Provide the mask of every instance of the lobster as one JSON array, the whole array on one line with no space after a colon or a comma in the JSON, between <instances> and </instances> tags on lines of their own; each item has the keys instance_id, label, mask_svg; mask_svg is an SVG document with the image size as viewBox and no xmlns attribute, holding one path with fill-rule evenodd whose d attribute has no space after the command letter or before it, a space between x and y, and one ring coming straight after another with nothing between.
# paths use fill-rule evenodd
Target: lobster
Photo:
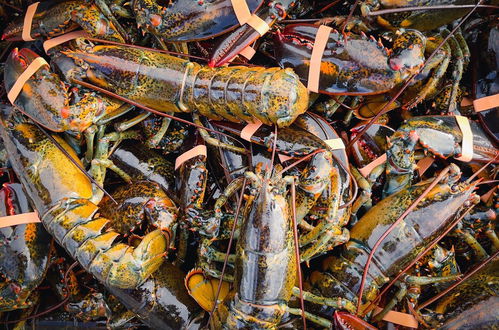
<instances>
[{"instance_id":1,"label":"lobster","mask_svg":"<svg viewBox=\"0 0 499 330\"><path fill-rule=\"evenodd\" d=\"M163 260L172 234L169 228L155 229L146 234L135 247L116 241L120 235L109 225L110 220L96 215L99 209L92 199L92 188L89 180L38 127L28 122L18 114L5 107L2 113L1 135L9 154L9 159L41 218L42 222L58 243L64 247L87 271L93 275L125 305L137 314L146 323L154 327L173 328L200 323L198 307L188 296L180 292L182 277L176 279L181 283L174 284L175 278L168 277L182 272ZM68 144L57 136L52 137L68 152L75 162L79 162L74 152ZM163 273L157 269L169 269ZM164 311L178 311L172 314Z\"/></svg>"},{"instance_id":2,"label":"lobster","mask_svg":"<svg viewBox=\"0 0 499 330\"><path fill-rule=\"evenodd\" d=\"M497 256L491 258L485 266L466 279L445 295L428 311L422 313L425 321L432 327L443 329L470 328L483 328L496 326L499 321L497 314L493 312L499 307L499 260Z\"/></svg>"},{"instance_id":3,"label":"lobster","mask_svg":"<svg viewBox=\"0 0 499 330\"><path fill-rule=\"evenodd\" d=\"M369 99L367 105L356 111L356 115L366 118L375 114L377 110L371 108L373 102L383 105L387 102L379 100L383 93L390 96L396 92L395 87L400 86L409 79L416 78L417 83L412 82L413 86L403 94L402 102L405 109L411 109L426 98L434 97L437 93L439 84L443 85L446 80L442 78L448 69L451 56L454 60L452 64L452 82L449 92L440 98L439 106L443 108L447 105L447 112L456 112L459 82L469 58L469 50L460 32L450 38L429 62L424 65L425 55L436 49L438 41L450 33L446 30L427 38L421 31L407 29L388 34L392 40L392 48L386 48L380 38L368 37L363 31L359 35L351 33L347 36L334 30L329 34L327 45L321 60L320 69L321 73L318 88L318 92L333 95L345 95L362 96L379 95ZM304 84L308 83L308 75L310 68L310 61L315 38L319 29L317 25L296 24L286 26L283 30L276 33L274 38L275 44L274 50L276 59L281 67L290 67L294 69Z\"/></svg>"},{"instance_id":4,"label":"lobster","mask_svg":"<svg viewBox=\"0 0 499 330\"><path fill-rule=\"evenodd\" d=\"M214 69L158 52L122 46L109 46L103 45L84 50L62 52L72 58L83 62L87 65L86 78L91 82L114 93L163 112L196 112L213 119L224 119L235 122L252 122L256 119L267 125L275 124L280 127L289 126L299 114L304 113L308 107L308 93L293 71L275 68L247 67L230 67Z\"/></svg>"},{"instance_id":5,"label":"lobster","mask_svg":"<svg viewBox=\"0 0 499 330\"><path fill-rule=\"evenodd\" d=\"M371 208L352 228L350 241L344 245L340 256L331 256L323 261L323 271L314 271L309 278L309 292L303 292L304 300L344 310L343 301L357 302L361 298L357 296L361 283L365 283L362 301L368 303L374 300L380 288L409 264L433 240L447 230L452 223L468 209L478 203L479 199L473 192L477 183L464 182L458 183L460 172L456 165L451 164L448 173L431 189L429 179L404 189L382 200ZM391 224L430 186L427 197L391 231L373 255L373 261L367 271L367 276L363 282L363 271L372 248ZM427 284L448 281L456 278L455 275L439 277L422 277L406 275L400 279L399 292L387 306L392 306L406 294L406 284ZM381 319L387 311L389 307L376 315L376 319Z\"/></svg>"}]
</instances>

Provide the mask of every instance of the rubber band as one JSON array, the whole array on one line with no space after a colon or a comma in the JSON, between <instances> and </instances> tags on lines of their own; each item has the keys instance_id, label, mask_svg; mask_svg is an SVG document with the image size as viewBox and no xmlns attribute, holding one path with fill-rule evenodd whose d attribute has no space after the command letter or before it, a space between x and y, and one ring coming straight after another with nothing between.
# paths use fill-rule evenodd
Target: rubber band
<instances>
[{"instance_id":1,"label":"rubber band","mask_svg":"<svg viewBox=\"0 0 499 330\"><path fill-rule=\"evenodd\" d=\"M342 139L340 138L334 138L336 139L332 139L324 140L325 143L333 150L345 149L345 146Z\"/></svg>"},{"instance_id":2,"label":"rubber band","mask_svg":"<svg viewBox=\"0 0 499 330\"><path fill-rule=\"evenodd\" d=\"M417 164L417 169L420 177L424 174L429 167L434 163L435 159L432 157L429 156L419 160Z\"/></svg>"},{"instance_id":3,"label":"rubber band","mask_svg":"<svg viewBox=\"0 0 499 330\"><path fill-rule=\"evenodd\" d=\"M248 21L246 23L259 33L260 37L267 33L270 28L270 26L262 19L258 16L256 15L252 15Z\"/></svg>"},{"instance_id":4,"label":"rubber band","mask_svg":"<svg viewBox=\"0 0 499 330\"><path fill-rule=\"evenodd\" d=\"M8 93L7 96L10 102L13 104L22 90L25 83L30 79L32 75L36 72L43 66L49 64L43 58L39 57L34 60L18 78Z\"/></svg>"},{"instance_id":5,"label":"rubber band","mask_svg":"<svg viewBox=\"0 0 499 330\"><path fill-rule=\"evenodd\" d=\"M248 46L242 50L242 51L238 54L244 57L249 60L255 55L256 51L255 49L250 46Z\"/></svg>"},{"instance_id":6,"label":"rubber band","mask_svg":"<svg viewBox=\"0 0 499 330\"><path fill-rule=\"evenodd\" d=\"M309 71L307 87L310 91L317 93L319 88L319 82L321 65L322 57L330 34L333 29L324 25L320 25L318 29L315 39L310 61L309 67Z\"/></svg>"},{"instance_id":7,"label":"rubber band","mask_svg":"<svg viewBox=\"0 0 499 330\"><path fill-rule=\"evenodd\" d=\"M245 24L249 25L254 29L262 36L270 29L270 26L262 19L256 15L252 14L245 0L231 0L232 6L235 13L238 21L241 26Z\"/></svg>"},{"instance_id":8,"label":"rubber band","mask_svg":"<svg viewBox=\"0 0 499 330\"><path fill-rule=\"evenodd\" d=\"M21 38L25 41L32 41L36 40L31 37L31 29L33 18L36 12L39 2L38 2L31 4L27 9L26 16L25 14L24 21L22 34Z\"/></svg>"},{"instance_id":9,"label":"rubber band","mask_svg":"<svg viewBox=\"0 0 499 330\"><path fill-rule=\"evenodd\" d=\"M241 26L245 24L250 18L251 17L251 13L247 4L245 0L231 0L231 3L236 16L238 21Z\"/></svg>"},{"instance_id":10,"label":"rubber band","mask_svg":"<svg viewBox=\"0 0 499 330\"><path fill-rule=\"evenodd\" d=\"M46 40L43 44L43 47L46 53L52 48L68 41L82 37L84 37L84 38L89 36L87 32L80 30L81 31L76 31L70 32L54 38Z\"/></svg>"},{"instance_id":11,"label":"rubber band","mask_svg":"<svg viewBox=\"0 0 499 330\"><path fill-rule=\"evenodd\" d=\"M497 107L499 107L499 93L497 94L473 100L473 104L475 111L475 112L479 112L491 109Z\"/></svg>"},{"instance_id":12,"label":"rubber band","mask_svg":"<svg viewBox=\"0 0 499 330\"><path fill-rule=\"evenodd\" d=\"M413 315L390 310L383 318L384 321L389 322L406 327L414 328L418 328L418 322ZM377 306L375 313L379 313L383 310Z\"/></svg>"},{"instance_id":13,"label":"rubber band","mask_svg":"<svg viewBox=\"0 0 499 330\"><path fill-rule=\"evenodd\" d=\"M258 121L257 121L253 123L250 123L243 128L240 133L240 137L245 140L251 142L251 138L256 131L262 126L262 122Z\"/></svg>"},{"instance_id":14,"label":"rubber band","mask_svg":"<svg viewBox=\"0 0 499 330\"><path fill-rule=\"evenodd\" d=\"M465 162L471 161L473 157L473 136L469 122L467 118L462 116L455 116L457 122L462 133L462 149L460 157L455 157L455 159Z\"/></svg>"},{"instance_id":15,"label":"rubber band","mask_svg":"<svg viewBox=\"0 0 499 330\"><path fill-rule=\"evenodd\" d=\"M0 217L0 228L3 228L17 225L33 223L37 223L41 222L37 212L35 211L36 212L32 212L14 215L8 216Z\"/></svg>"},{"instance_id":16,"label":"rubber band","mask_svg":"<svg viewBox=\"0 0 499 330\"><path fill-rule=\"evenodd\" d=\"M178 157L176 158L175 165L175 170L176 170L185 162L197 156L201 155L206 157L207 155L207 149L205 145L199 145L185 152Z\"/></svg>"},{"instance_id":17,"label":"rubber band","mask_svg":"<svg viewBox=\"0 0 499 330\"><path fill-rule=\"evenodd\" d=\"M387 158L387 156L385 152L384 154L380 156L367 165L360 169L359 170L360 173L365 177L367 177L371 172L374 168L386 162Z\"/></svg>"}]
</instances>

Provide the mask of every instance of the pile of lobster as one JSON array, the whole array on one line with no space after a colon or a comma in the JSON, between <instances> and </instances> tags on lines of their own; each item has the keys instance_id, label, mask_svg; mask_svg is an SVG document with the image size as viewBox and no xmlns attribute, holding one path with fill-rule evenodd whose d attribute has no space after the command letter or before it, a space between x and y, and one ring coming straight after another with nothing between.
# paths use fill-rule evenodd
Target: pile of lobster
<instances>
[{"instance_id":1,"label":"pile of lobster","mask_svg":"<svg viewBox=\"0 0 499 330\"><path fill-rule=\"evenodd\" d=\"M165 2L150 0L78 0L44 1L0 0L1 31L0 144L1 179L0 200L0 324L21 327L78 321L111 328L150 327L155 329L184 328L311 328L368 329L396 327L421 328L499 328L499 239L497 235L499 140L499 32L497 2L481 0L357 1L287 0L172 0Z\"/></svg>"}]
</instances>

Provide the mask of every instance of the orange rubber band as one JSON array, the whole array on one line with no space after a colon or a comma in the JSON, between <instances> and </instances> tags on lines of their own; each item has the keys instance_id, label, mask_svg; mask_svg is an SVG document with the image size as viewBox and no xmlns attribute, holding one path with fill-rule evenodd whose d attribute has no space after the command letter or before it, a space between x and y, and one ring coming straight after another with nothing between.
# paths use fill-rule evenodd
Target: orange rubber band
<instances>
[{"instance_id":1,"label":"orange rubber band","mask_svg":"<svg viewBox=\"0 0 499 330\"><path fill-rule=\"evenodd\" d=\"M22 90L25 83L30 79L32 75L36 72L43 66L49 64L43 58L39 57L34 60L18 78L8 93L7 97L8 97L9 101L13 104Z\"/></svg>"},{"instance_id":2,"label":"orange rubber band","mask_svg":"<svg viewBox=\"0 0 499 330\"><path fill-rule=\"evenodd\" d=\"M245 24L250 18L252 14L251 13L247 4L245 0L231 0L232 6L236 15L238 21L241 26Z\"/></svg>"},{"instance_id":3,"label":"orange rubber band","mask_svg":"<svg viewBox=\"0 0 499 330\"><path fill-rule=\"evenodd\" d=\"M17 225L33 223L37 223L41 222L37 212L35 211L36 212L32 212L14 215L8 216L0 217L0 228L3 228Z\"/></svg>"},{"instance_id":4,"label":"orange rubber band","mask_svg":"<svg viewBox=\"0 0 499 330\"><path fill-rule=\"evenodd\" d=\"M232 6L236 15L238 21L240 25L248 24L260 34L260 36L264 35L270 28L266 22L256 15L251 13L247 4L245 0L231 0Z\"/></svg>"},{"instance_id":5,"label":"orange rubber band","mask_svg":"<svg viewBox=\"0 0 499 330\"><path fill-rule=\"evenodd\" d=\"M47 40L43 43L43 47L46 53L52 48L68 41L82 37L85 37L83 38L90 36L85 31L81 30L79 31L75 31Z\"/></svg>"},{"instance_id":6,"label":"orange rubber band","mask_svg":"<svg viewBox=\"0 0 499 330\"><path fill-rule=\"evenodd\" d=\"M345 149L345 146L342 139L340 138L334 138L336 139L332 139L324 140L325 143L333 150Z\"/></svg>"},{"instance_id":7,"label":"orange rubber band","mask_svg":"<svg viewBox=\"0 0 499 330\"><path fill-rule=\"evenodd\" d=\"M244 57L249 60L255 55L256 51L255 49L250 46L248 46L242 50L242 51L238 54Z\"/></svg>"},{"instance_id":8,"label":"orange rubber band","mask_svg":"<svg viewBox=\"0 0 499 330\"><path fill-rule=\"evenodd\" d=\"M417 168L419 175L421 177L434 162L436 160L432 157L429 156L419 160L417 164Z\"/></svg>"},{"instance_id":9,"label":"orange rubber band","mask_svg":"<svg viewBox=\"0 0 499 330\"><path fill-rule=\"evenodd\" d=\"M259 33L260 37L267 33L270 28L270 26L262 19L258 16L256 15L252 15L248 21L246 23Z\"/></svg>"},{"instance_id":10,"label":"orange rubber band","mask_svg":"<svg viewBox=\"0 0 499 330\"><path fill-rule=\"evenodd\" d=\"M314 48L313 46L310 62L307 88L311 91L317 93L319 88L319 82L321 65L322 57L330 35L332 28L328 27L324 25L320 25L318 29L314 43Z\"/></svg>"},{"instance_id":11,"label":"orange rubber band","mask_svg":"<svg viewBox=\"0 0 499 330\"><path fill-rule=\"evenodd\" d=\"M462 133L462 148L461 157L455 157L455 159L465 162L471 161L473 157L473 136L469 122L467 118L462 116L455 116L457 122L459 126Z\"/></svg>"},{"instance_id":12,"label":"orange rubber band","mask_svg":"<svg viewBox=\"0 0 499 330\"><path fill-rule=\"evenodd\" d=\"M418 322L413 315L390 310L383 318L384 321L389 322L407 327L414 328L418 328ZM377 306L375 313L379 313L383 310Z\"/></svg>"},{"instance_id":13,"label":"orange rubber band","mask_svg":"<svg viewBox=\"0 0 499 330\"><path fill-rule=\"evenodd\" d=\"M22 39L25 41L32 41L36 40L31 37L31 29L33 18L36 12L39 2L38 2L31 4L27 9L26 16L25 14L24 21L22 35Z\"/></svg>"},{"instance_id":14,"label":"orange rubber band","mask_svg":"<svg viewBox=\"0 0 499 330\"><path fill-rule=\"evenodd\" d=\"M262 122L258 121L257 121L253 123L250 123L243 128L240 133L240 137L245 140L251 142L251 138L255 132L259 129L260 126L262 126Z\"/></svg>"},{"instance_id":15,"label":"orange rubber band","mask_svg":"<svg viewBox=\"0 0 499 330\"><path fill-rule=\"evenodd\" d=\"M387 158L387 156L385 152L384 154L380 156L367 165L360 169L359 170L360 173L365 177L367 177L371 172L374 168L386 162Z\"/></svg>"},{"instance_id":16,"label":"orange rubber band","mask_svg":"<svg viewBox=\"0 0 499 330\"><path fill-rule=\"evenodd\" d=\"M497 94L477 99L473 101L473 105L475 110L475 112L479 112L491 109L497 107L499 107L499 93Z\"/></svg>"},{"instance_id":17,"label":"orange rubber band","mask_svg":"<svg viewBox=\"0 0 499 330\"><path fill-rule=\"evenodd\" d=\"M206 158L207 154L207 149L205 145L199 145L187 151L176 158L175 165L175 170L176 170L185 162L199 155L205 156Z\"/></svg>"}]
</instances>

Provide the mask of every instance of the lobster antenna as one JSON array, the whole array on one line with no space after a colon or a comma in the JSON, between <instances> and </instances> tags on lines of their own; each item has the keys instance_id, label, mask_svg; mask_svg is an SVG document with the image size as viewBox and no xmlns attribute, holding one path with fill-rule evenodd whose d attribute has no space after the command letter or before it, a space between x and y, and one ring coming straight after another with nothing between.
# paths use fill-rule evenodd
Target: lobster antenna
<instances>
[{"instance_id":1,"label":"lobster antenna","mask_svg":"<svg viewBox=\"0 0 499 330\"><path fill-rule=\"evenodd\" d=\"M364 268L362 279L359 290L358 295L357 314L360 314L360 311L362 303L362 297L364 290L365 283L370 265L372 261L374 254L383 241L393 230L424 198L441 180L449 171L451 167L447 167L441 171L416 200L414 200L411 204L398 218L380 237L376 242L370 252Z\"/></svg>"},{"instance_id":2,"label":"lobster antenna","mask_svg":"<svg viewBox=\"0 0 499 330\"><path fill-rule=\"evenodd\" d=\"M368 16L373 16L389 14L402 12L423 11L430 10L453 9L457 9L474 8L476 5L438 5L434 6L421 6L409 7L389 9L379 10L368 13ZM477 5L476 8L486 8L499 9L499 6L489 5Z\"/></svg>"},{"instance_id":3,"label":"lobster antenna","mask_svg":"<svg viewBox=\"0 0 499 330\"><path fill-rule=\"evenodd\" d=\"M417 306L416 309L419 310L429 305L440 298L447 293L452 290L477 272L494 259L498 256L499 256L499 250L493 254L493 255L488 258L482 263L471 271L467 273L464 277L458 280L451 285L447 288L433 297L426 301L420 305Z\"/></svg>"},{"instance_id":4,"label":"lobster antenna","mask_svg":"<svg viewBox=\"0 0 499 330\"><path fill-rule=\"evenodd\" d=\"M279 174L281 174L290 169L294 167L300 163L310 158L314 155L321 152L325 151L325 149L318 149L313 152L299 159L288 166L280 171Z\"/></svg>"},{"instance_id":5,"label":"lobster antenna","mask_svg":"<svg viewBox=\"0 0 499 330\"><path fill-rule=\"evenodd\" d=\"M410 264L403 269L377 296L368 306L365 310L367 311L372 306L396 283L396 281L412 267L429 251L446 235L453 229L455 225L463 219L475 206L475 203L467 209L455 220L451 222L448 228L431 242L426 249L419 253ZM421 196L426 196L424 191Z\"/></svg>"},{"instance_id":6,"label":"lobster antenna","mask_svg":"<svg viewBox=\"0 0 499 330\"><path fill-rule=\"evenodd\" d=\"M203 129L210 132L224 136L230 139L244 148L245 146L239 140L228 134L214 130L181 118L173 116L163 112L156 110L144 105L127 98L119 95L87 82L73 78L72 77L72 82L97 91L110 96L117 99L130 104L159 116L166 117L188 125L193 126L199 129Z\"/></svg>"},{"instance_id":7,"label":"lobster antenna","mask_svg":"<svg viewBox=\"0 0 499 330\"><path fill-rule=\"evenodd\" d=\"M246 176L244 176L240 195L238 200L237 209L236 207L235 217L231 231L226 253L223 266L220 277L213 307L209 315L208 321L208 325L216 309L219 295L221 290L223 278L226 268L228 261L229 254L232 246L233 239L235 232L239 216L240 209L242 204L242 202L244 195L244 191L246 186L247 180Z\"/></svg>"},{"instance_id":8,"label":"lobster antenna","mask_svg":"<svg viewBox=\"0 0 499 330\"><path fill-rule=\"evenodd\" d=\"M499 156L499 154L492 159L484 165L471 176L466 180L467 185L468 184L481 172L487 167L495 161Z\"/></svg>"},{"instance_id":9,"label":"lobster antenna","mask_svg":"<svg viewBox=\"0 0 499 330\"><path fill-rule=\"evenodd\" d=\"M114 198L90 175L87 172L81 165L77 163L69 153L60 145L58 141L57 141L47 132L46 127L44 127L36 121L29 115L16 105L12 106L18 111L30 119L42 132L71 162L94 184L106 195L116 204L118 204Z\"/></svg>"},{"instance_id":10,"label":"lobster antenna","mask_svg":"<svg viewBox=\"0 0 499 330\"><path fill-rule=\"evenodd\" d=\"M202 57L194 55L178 52L142 46L131 44L126 44L118 42L90 37L85 37L85 39L95 42L121 46L126 46L139 49L153 51L166 54L180 56L195 59L206 62L209 62L209 59ZM233 64L251 66L255 66L255 65L247 63L232 61L231 63Z\"/></svg>"},{"instance_id":11,"label":"lobster antenna","mask_svg":"<svg viewBox=\"0 0 499 330\"><path fill-rule=\"evenodd\" d=\"M390 101L384 105L382 109L378 112L350 142L347 146L347 148L351 148L354 143L358 141L373 124L377 121L379 117L388 112L391 106L409 86L413 80L424 68L433 58L437 53L443 46L454 34L460 27L471 15L477 8L478 6L482 4L483 0L479 0L479 1L467 15L463 17L450 33L441 41L435 49L425 61L423 65L418 72L409 77L409 78L396 94L396 95L392 97Z\"/></svg>"},{"instance_id":12,"label":"lobster antenna","mask_svg":"<svg viewBox=\"0 0 499 330\"><path fill-rule=\"evenodd\" d=\"M301 315L303 323L303 329L307 330L306 322L305 309L303 295L303 288L301 266L300 267L301 262L299 246L298 235L297 223L296 218L296 196L295 179L293 176L293 182L291 187L292 205L292 218L293 236L295 248L295 255L297 267L297 271L298 281L300 296L299 295L301 310Z\"/></svg>"}]
</instances>

